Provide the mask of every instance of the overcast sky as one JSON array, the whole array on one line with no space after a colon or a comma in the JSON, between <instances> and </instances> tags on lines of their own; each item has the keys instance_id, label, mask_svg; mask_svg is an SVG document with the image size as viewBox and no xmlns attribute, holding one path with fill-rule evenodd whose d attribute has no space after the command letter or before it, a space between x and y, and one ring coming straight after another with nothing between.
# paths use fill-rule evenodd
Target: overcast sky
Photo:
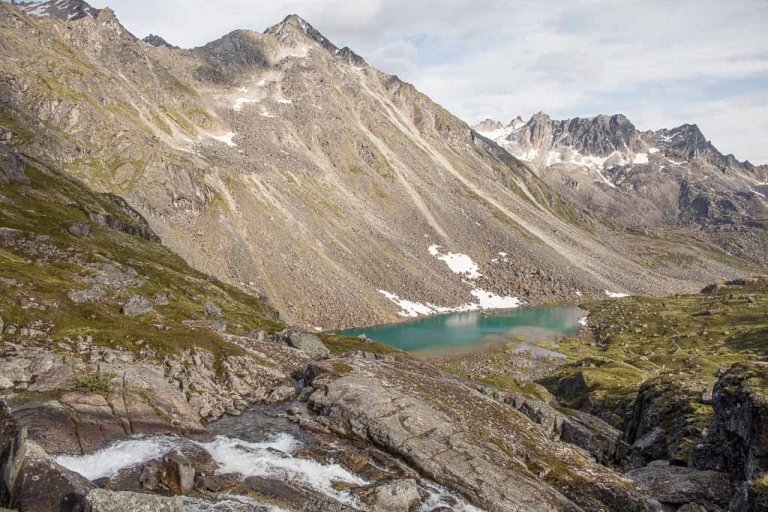
<instances>
[{"instance_id":1,"label":"overcast sky","mask_svg":"<svg viewBox=\"0 0 768 512\"><path fill-rule=\"evenodd\" d=\"M474 123L488 117L506 121L519 114L525 119L541 109L556 118L624 113L641 129L657 129L694 121L721 151L758 163L768 163L768 0L610 0L550 0L546 1L478 0L92 0L94 7L111 6L125 26L140 38L153 32L182 47L200 46L238 27L262 31L292 12L300 15L338 46L348 46L384 72L399 75L467 122Z\"/></svg>"}]
</instances>

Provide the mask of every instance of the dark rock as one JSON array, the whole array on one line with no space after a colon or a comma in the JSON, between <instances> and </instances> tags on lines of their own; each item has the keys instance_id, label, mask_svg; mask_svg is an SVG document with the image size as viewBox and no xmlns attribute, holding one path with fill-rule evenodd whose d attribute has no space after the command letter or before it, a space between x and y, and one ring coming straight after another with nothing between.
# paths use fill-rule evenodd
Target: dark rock
<instances>
[{"instance_id":1,"label":"dark rock","mask_svg":"<svg viewBox=\"0 0 768 512\"><path fill-rule=\"evenodd\" d=\"M733 496L729 506L728 510L732 512L768 512L768 489L756 485L752 482L746 481L740 484L735 488Z\"/></svg>"},{"instance_id":2,"label":"dark rock","mask_svg":"<svg viewBox=\"0 0 768 512\"><path fill-rule=\"evenodd\" d=\"M199 488L212 492L221 492L226 491L235 487L241 483L241 477L236 474L224 474L222 475L201 475L196 481Z\"/></svg>"},{"instance_id":3,"label":"dark rock","mask_svg":"<svg viewBox=\"0 0 768 512\"><path fill-rule=\"evenodd\" d=\"M186 457L179 450L174 450L165 456L163 459L160 472L160 480L172 493L184 495L189 493L194 488L195 470Z\"/></svg>"},{"instance_id":4,"label":"dark rock","mask_svg":"<svg viewBox=\"0 0 768 512\"><path fill-rule=\"evenodd\" d=\"M768 362L757 362L735 364L721 375L714 387L712 400L715 416L705 441L694 448L689 462L695 467L732 473L735 480L753 480L768 471L768 395L765 384L768 380Z\"/></svg>"},{"instance_id":5,"label":"dark rock","mask_svg":"<svg viewBox=\"0 0 768 512\"><path fill-rule=\"evenodd\" d=\"M24 164L19 155L4 145L0 144L0 185L8 184L9 182L14 181L29 184L30 182L24 171Z\"/></svg>"},{"instance_id":6,"label":"dark rock","mask_svg":"<svg viewBox=\"0 0 768 512\"><path fill-rule=\"evenodd\" d=\"M152 303L144 297L137 295L133 295L122 307L122 313L127 316L134 317L151 312L153 309Z\"/></svg>"},{"instance_id":7,"label":"dark rock","mask_svg":"<svg viewBox=\"0 0 768 512\"><path fill-rule=\"evenodd\" d=\"M100 489L95 489L88 494L85 504L85 512L183 512L184 506L182 498L178 497L166 497L130 492L119 492Z\"/></svg>"},{"instance_id":8,"label":"dark rock","mask_svg":"<svg viewBox=\"0 0 768 512\"><path fill-rule=\"evenodd\" d=\"M68 230L70 234L80 237L89 235L91 231L91 225L87 223L76 223L69 227Z\"/></svg>"},{"instance_id":9,"label":"dark rock","mask_svg":"<svg viewBox=\"0 0 768 512\"><path fill-rule=\"evenodd\" d=\"M704 471L685 467L665 465L652 465L630 471L626 474L635 481L640 488L645 490L661 503L680 506L690 503L697 503L704 506L709 510L715 510L728 504L731 498L731 485L729 475L712 471Z\"/></svg>"}]
</instances>

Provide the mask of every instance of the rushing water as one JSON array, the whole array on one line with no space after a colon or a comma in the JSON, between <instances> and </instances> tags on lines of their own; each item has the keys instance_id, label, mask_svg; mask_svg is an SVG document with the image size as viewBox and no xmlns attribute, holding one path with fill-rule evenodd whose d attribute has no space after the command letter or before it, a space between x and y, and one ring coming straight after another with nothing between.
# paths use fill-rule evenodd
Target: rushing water
<instances>
[{"instance_id":1,"label":"rushing water","mask_svg":"<svg viewBox=\"0 0 768 512\"><path fill-rule=\"evenodd\" d=\"M390 345L409 352L439 352L476 349L494 344L516 342L520 349L531 350L545 355L558 356L553 352L549 353L546 349L536 346L537 342L552 342L562 337L574 335L579 330L579 320L585 317L586 313L575 307L526 307L513 309L454 313L427 317L403 323L346 330L337 334L356 336L363 334L376 341Z\"/></svg>"}]
</instances>

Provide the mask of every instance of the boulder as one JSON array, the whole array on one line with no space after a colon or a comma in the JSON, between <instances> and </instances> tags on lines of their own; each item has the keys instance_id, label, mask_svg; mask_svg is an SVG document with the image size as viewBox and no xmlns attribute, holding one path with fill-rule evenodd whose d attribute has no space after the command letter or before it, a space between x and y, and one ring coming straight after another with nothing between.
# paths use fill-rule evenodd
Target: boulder
<instances>
[{"instance_id":1,"label":"boulder","mask_svg":"<svg viewBox=\"0 0 768 512\"><path fill-rule=\"evenodd\" d=\"M299 330L288 329L276 334L290 346L298 349L317 359L326 358L330 355L330 351L322 342L319 337L313 334Z\"/></svg>"},{"instance_id":2,"label":"boulder","mask_svg":"<svg viewBox=\"0 0 768 512\"><path fill-rule=\"evenodd\" d=\"M127 316L134 317L148 313L153 310L153 306L151 302L142 296L134 295L122 306L122 313Z\"/></svg>"},{"instance_id":3,"label":"boulder","mask_svg":"<svg viewBox=\"0 0 768 512\"><path fill-rule=\"evenodd\" d=\"M421 497L415 480L411 479L403 479L390 482L374 487L368 499L372 512L396 512L416 510L421 501Z\"/></svg>"},{"instance_id":4,"label":"boulder","mask_svg":"<svg viewBox=\"0 0 768 512\"><path fill-rule=\"evenodd\" d=\"M679 506L691 503L696 503L703 506L708 510L715 510L728 505L732 494L730 478L728 474L711 471L704 471L686 467L663 464L651 464L651 465L629 471L627 475L635 481L640 488L645 490L658 501L663 504Z\"/></svg>"},{"instance_id":5,"label":"boulder","mask_svg":"<svg viewBox=\"0 0 768 512\"><path fill-rule=\"evenodd\" d=\"M72 225L68 229L69 233L75 236L81 237L89 235L91 231L91 224L87 223L77 223Z\"/></svg>"},{"instance_id":6,"label":"boulder","mask_svg":"<svg viewBox=\"0 0 768 512\"><path fill-rule=\"evenodd\" d=\"M194 488L195 469L190 463L188 459L178 450L174 450L164 456L160 471L160 480L172 493L180 495L188 494Z\"/></svg>"},{"instance_id":7,"label":"boulder","mask_svg":"<svg viewBox=\"0 0 768 512\"><path fill-rule=\"evenodd\" d=\"M217 318L222 316L222 310L220 306L215 303L211 301L207 301L204 306L204 311L207 316L213 317L217 317Z\"/></svg>"},{"instance_id":8,"label":"boulder","mask_svg":"<svg viewBox=\"0 0 768 512\"><path fill-rule=\"evenodd\" d=\"M27 439L26 430L19 426L6 402L0 399L0 506L9 506L23 512L82 512L85 497L94 486L85 478L56 464L40 446Z\"/></svg>"},{"instance_id":9,"label":"boulder","mask_svg":"<svg viewBox=\"0 0 768 512\"><path fill-rule=\"evenodd\" d=\"M99 489L95 489L89 493L85 501L85 512L183 512L184 505L182 497L166 497L130 492L121 492Z\"/></svg>"}]
</instances>

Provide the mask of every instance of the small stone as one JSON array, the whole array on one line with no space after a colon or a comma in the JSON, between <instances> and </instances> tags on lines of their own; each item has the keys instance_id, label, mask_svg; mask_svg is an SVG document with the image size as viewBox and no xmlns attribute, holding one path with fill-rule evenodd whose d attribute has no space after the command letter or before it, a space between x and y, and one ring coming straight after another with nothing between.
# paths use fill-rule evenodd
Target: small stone
<instances>
[{"instance_id":1,"label":"small stone","mask_svg":"<svg viewBox=\"0 0 768 512\"><path fill-rule=\"evenodd\" d=\"M168 305L170 302L173 294L167 293L156 293L153 298L155 305L162 306Z\"/></svg>"},{"instance_id":2,"label":"small stone","mask_svg":"<svg viewBox=\"0 0 768 512\"><path fill-rule=\"evenodd\" d=\"M204 311L207 316L218 317L222 317L222 310L220 306L215 303L211 301L207 301L204 306Z\"/></svg>"},{"instance_id":3,"label":"small stone","mask_svg":"<svg viewBox=\"0 0 768 512\"><path fill-rule=\"evenodd\" d=\"M294 407L290 407L287 411L288 416L296 416L301 414L301 408L300 408L296 406L292 406Z\"/></svg>"},{"instance_id":4,"label":"small stone","mask_svg":"<svg viewBox=\"0 0 768 512\"><path fill-rule=\"evenodd\" d=\"M70 234L80 237L87 236L91 233L91 224L87 223L77 223L70 226L68 230Z\"/></svg>"}]
</instances>

